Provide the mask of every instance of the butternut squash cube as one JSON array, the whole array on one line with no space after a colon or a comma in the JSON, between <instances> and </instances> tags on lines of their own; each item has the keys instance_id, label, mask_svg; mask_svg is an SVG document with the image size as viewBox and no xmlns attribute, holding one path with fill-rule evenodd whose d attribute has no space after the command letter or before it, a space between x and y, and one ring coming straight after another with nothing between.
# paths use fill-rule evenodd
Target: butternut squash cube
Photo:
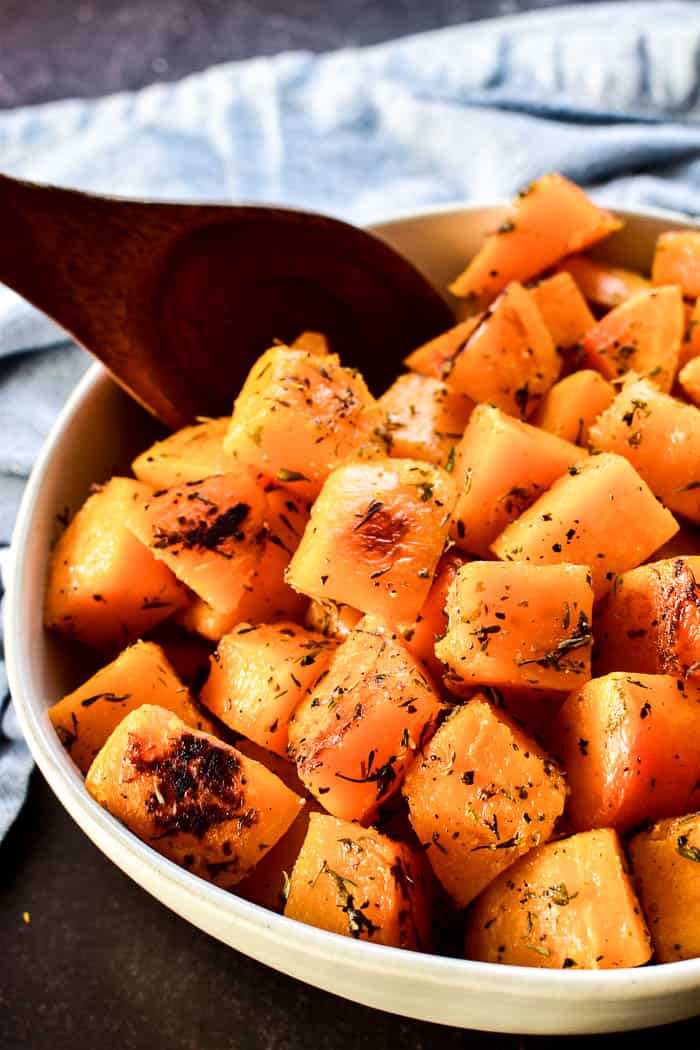
<instances>
[{"instance_id":1,"label":"butternut squash cube","mask_svg":"<svg viewBox=\"0 0 700 1050\"><path fill-rule=\"evenodd\" d=\"M465 948L466 957L485 962L554 969L610 969L640 966L649 960L651 953L649 935L627 870L623 851L617 834L608 828L576 835L540 846L525 856L494 881L477 901L470 916Z\"/></svg>"},{"instance_id":2,"label":"butternut squash cube","mask_svg":"<svg viewBox=\"0 0 700 1050\"><path fill-rule=\"evenodd\" d=\"M464 319L443 333L419 347L404 359L403 363L410 371L438 379L443 379L443 373L449 372L453 359L482 320L484 314L475 314Z\"/></svg>"},{"instance_id":3,"label":"butternut squash cube","mask_svg":"<svg viewBox=\"0 0 700 1050\"><path fill-rule=\"evenodd\" d=\"M683 367L678 376L678 380L683 392L689 401L697 407L700 406L700 357L693 357Z\"/></svg>"},{"instance_id":4,"label":"butternut squash cube","mask_svg":"<svg viewBox=\"0 0 700 1050\"><path fill-rule=\"evenodd\" d=\"M305 625L312 630L317 631L326 637L342 641L346 640L351 631L362 618L362 613L348 605L329 601L323 602L313 599L309 604L304 621Z\"/></svg>"},{"instance_id":5,"label":"butternut squash cube","mask_svg":"<svg viewBox=\"0 0 700 1050\"><path fill-rule=\"evenodd\" d=\"M477 686L492 686L569 692L590 678L592 635L591 630L593 595L587 566L566 564L539 566L517 563L475 561L463 566L450 588L447 601L449 624L446 635L436 645L436 655L449 666L451 672L446 680L451 691L467 695Z\"/></svg>"},{"instance_id":6,"label":"butternut squash cube","mask_svg":"<svg viewBox=\"0 0 700 1050\"><path fill-rule=\"evenodd\" d=\"M493 552L502 560L530 562L541 565L565 562L589 566L595 598L600 599L607 593L616 575L636 567L676 533L678 525L674 518L655 498L646 484L625 458L611 454L594 456L574 467L503 531L492 545Z\"/></svg>"},{"instance_id":7,"label":"butternut squash cube","mask_svg":"<svg viewBox=\"0 0 700 1050\"><path fill-rule=\"evenodd\" d=\"M363 829L352 823L317 813L310 816L308 832L293 869L285 911L286 916L334 933L400 948L415 950L428 950L430 943L430 901L423 874L421 860L408 846L395 842L375 829Z\"/></svg>"},{"instance_id":8,"label":"butternut squash cube","mask_svg":"<svg viewBox=\"0 0 700 1050\"><path fill-rule=\"evenodd\" d=\"M224 452L223 441L230 424L230 416L216 419L202 419L195 424L178 430L164 439L155 443L137 457L132 464L132 469L137 478L155 489L166 488L186 482L198 480L235 469L233 457Z\"/></svg>"},{"instance_id":9,"label":"butternut squash cube","mask_svg":"<svg viewBox=\"0 0 700 1050\"><path fill-rule=\"evenodd\" d=\"M174 713L192 728L213 731L212 724L194 705L188 690L176 674L160 646L152 642L139 641L126 649L113 661L101 669L82 685L49 707L49 717L63 745L82 772L86 773L95 757L115 728L128 713L145 704L156 704Z\"/></svg>"},{"instance_id":10,"label":"butternut squash cube","mask_svg":"<svg viewBox=\"0 0 700 1050\"><path fill-rule=\"evenodd\" d=\"M442 370L452 389L467 395L474 401L493 404L512 415L523 418L531 416L544 395L558 377L561 367L561 361L551 336L532 297L521 285L514 282L508 285L452 360L450 370Z\"/></svg>"},{"instance_id":11,"label":"butternut squash cube","mask_svg":"<svg viewBox=\"0 0 700 1050\"><path fill-rule=\"evenodd\" d=\"M651 282L641 274L636 271L609 265L582 255L576 255L563 260L556 269L561 272L568 272L572 277L585 298L599 306L609 309L620 305L637 294L651 290Z\"/></svg>"},{"instance_id":12,"label":"butternut squash cube","mask_svg":"<svg viewBox=\"0 0 700 1050\"><path fill-rule=\"evenodd\" d=\"M334 642L293 623L283 621L275 624L240 624L222 638L211 660L210 674L201 692L201 703L223 723L262 746L282 756L287 754L289 720L296 706L311 690L313 684L325 670L335 647Z\"/></svg>"},{"instance_id":13,"label":"butternut squash cube","mask_svg":"<svg viewBox=\"0 0 700 1050\"><path fill-rule=\"evenodd\" d=\"M444 545L456 496L454 483L447 472L425 462L385 458L366 462L354 461L334 470L311 510L311 518L287 570L287 581L298 591L320 601L331 599L394 623L413 623L430 589L431 580Z\"/></svg>"},{"instance_id":14,"label":"butternut squash cube","mask_svg":"<svg viewBox=\"0 0 700 1050\"><path fill-rule=\"evenodd\" d=\"M658 390L650 381L634 377L625 383L610 407L602 413L591 428L589 436L592 450L614 452L628 460L654 493L663 501L670 510L700 524L700 410Z\"/></svg>"},{"instance_id":15,"label":"butternut squash cube","mask_svg":"<svg viewBox=\"0 0 700 1050\"><path fill-rule=\"evenodd\" d=\"M566 256L583 250L621 227L622 223L609 212L596 206L580 188L559 174L554 173L543 176L524 189L513 202L509 216L497 231L486 238L484 245L450 287L453 294L462 297L472 297L488 302L510 282L531 280Z\"/></svg>"},{"instance_id":16,"label":"butternut squash cube","mask_svg":"<svg viewBox=\"0 0 700 1050\"><path fill-rule=\"evenodd\" d=\"M580 344L585 334L595 323L595 318L571 273L561 272L541 281L530 289L530 294L546 325L556 348L562 350L570 349Z\"/></svg>"},{"instance_id":17,"label":"butternut squash cube","mask_svg":"<svg viewBox=\"0 0 700 1050\"><path fill-rule=\"evenodd\" d=\"M335 354L324 355L276 345L261 356L251 370L235 403L230 427L224 442L224 448L242 462L251 464L269 476L304 496L314 498L331 470L369 439L379 420L374 401L359 373L343 367Z\"/></svg>"},{"instance_id":18,"label":"butternut squash cube","mask_svg":"<svg viewBox=\"0 0 700 1050\"><path fill-rule=\"evenodd\" d=\"M453 475L460 491L450 527L451 538L463 550L483 556L489 556L489 547L501 531L571 467L585 459L586 453L567 442L512 417L492 406L481 404L474 410L457 450Z\"/></svg>"},{"instance_id":19,"label":"butternut squash cube","mask_svg":"<svg viewBox=\"0 0 700 1050\"><path fill-rule=\"evenodd\" d=\"M682 231L667 231L658 237L652 268L652 280L654 285L679 285L685 297L694 298L700 296L700 232L695 230L686 230Z\"/></svg>"},{"instance_id":20,"label":"butternut squash cube","mask_svg":"<svg viewBox=\"0 0 700 1050\"><path fill-rule=\"evenodd\" d=\"M118 725L91 766L86 779L87 790L100 804L155 850L195 874L229 890L245 877L289 828L305 803L267 769L211 735L194 731L166 708L145 705L132 712Z\"/></svg>"},{"instance_id":21,"label":"butternut squash cube","mask_svg":"<svg viewBox=\"0 0 700 1050\"><path fill-rule=\"evenodd\" d=\"M398 377L378 401L378 406L385 416L381 426L390 456L420 459L451 469L454 463L455 450L462 436L474 405L470 398L455 392L438 380L413 373L408 373Z\"/></svg>"},{"instance_id":22,"label":"butternut squash cube","mask_svg":"<svg viewBox=\"0 0 700 1050\"><path fill-rule=\"evenodd\" d=\"M401 626L400 632L407 648L429 673L433 681L438 684L442 681L447 666L436 655L436 643L447 632L448 622L446 606L450 588L456 578L460 568L469 561L468 557L452 547L443 554L438 564L430 590L414 624Z\"/></svg>"},{"instance_id":23,"label":"butternut squash cube","mask_svg":"<svg viewBox=\"0 0 700 1050\"><path fill-rule=\"evenodd\" d=\"M103 651L114 650L134 640L186 604L188 596L169 568L157 560L126 528L125 519L133 507L150 498L151 488L133 479L114 477L87 499L61 536L52 554L45 602L44 621L47 627Z\"/></svg>"},{"instance_id":24,"label":"butternut squash cube","mask_svg":"<svg viewBox=\"0 0 700 1050\"><path fill-rule=\"evenodd\" d=\"M586 362L610 380L617 379L631 370L650 378L664 391L670 390L678 368L680 351L685 329L685 322L681 292L677 286L670 285L638 293L605 315L584 337L583 345Z\"/></svg>"},{"instance_id":25,"label":"butternut squash cube","mask_svg":"<svg viewBox=\"0 0 700 1050\"><path fill-rule=\"evenodd\" d=\"M372 820L378 807L400 787L406 769L434 726L443 707L432 685L397 635L365 617L332 655L326 674L319 679L312 694L304 698L292 717L289 727L290 752L295 756L300 779L330 813L341 818L367 823Z\"/></svg>"},{"instance_id":26,"label":"butternut squash cube","mask_svg":"<svg viewBox=\"0 0 700 1050\"><path fill-rule=\"evenodd\" d=\"M587 447L590 429L599 415L611 405L615 397L616 390L597 370L583 369L569 375L555 383L543 398L532 420L536 426L564 440L583 447Z\"/></svg>"},{"instance_id":27,"label":"butternut squash cube","mask_svg":"<svg viewBox=\"0 0 700 1050\"><path fill-rule=\"evenodd\" d=\"M411 822L439 881L460 908L467 906L496 876L532 848L547 840L564 808L566 793L564 781L555 764L543 752L540 747L502 711L497 710L480 695L454 712L423 749L407 773L403 790L408 802Z\"/></svg>"},{"instance_id":28,"label":"butternut squash cube","mask_svg":"<svg viewBox=\"0 0 700 1050\"><path fill-rule=\"evenodd\" d=\"M700 768L700 692L696 686L668 675L651 675L627 672L610 674L592 680L568 698L560 711L552 739L567 772L571 792L567 814L575 831L598 827L612 827L622 832L650 820L686 812L697 802L697 790Z\"/></svg>"},{"instance_id":29,"label":"butternut squash cube","mask_svg":"<svg viewBox=\"0 0 700 1050\"><path fill-rule=\"evenodd\" d=\"M143 544L198 596L220 613L229 613L236 609L261 559L265 539L266 495L248 470L241 468L234 472L192 482L150 494L143 502L132 505L126 520L127 526Z\"/></svg>"},{"instance_id":30,"label":"butternut squash cube","mask_svg":"<svg viewBox=\"0 0 700 1050\"><path fill-rule=\"evenodd\" d=\"M599 675L614 671L635 671L650 674L670 674L700 683L700 555L674 558L643 565L616 578L596 624L596 668Z\"/></svg>"},{"instance_id":31,"label":"butternut squash cube","mask_svg":"<svg viewBox=\"0 0 700 1050\"><path fill-rule=\"evenodd\" d=\"M693 814L664 820L633 835L629 843L629 852L638 889L651 934L657 963L666 963L700 956L700 833L700 814Z\"/></svg>"}]
</instances>

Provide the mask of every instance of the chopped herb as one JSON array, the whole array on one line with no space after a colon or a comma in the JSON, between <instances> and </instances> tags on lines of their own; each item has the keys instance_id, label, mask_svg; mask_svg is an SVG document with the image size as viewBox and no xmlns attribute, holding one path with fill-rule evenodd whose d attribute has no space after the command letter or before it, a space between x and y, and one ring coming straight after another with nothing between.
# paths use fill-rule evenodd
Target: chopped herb
<instances>
[{"instance_id":1,"label":"chopped herb","mask_svg":"<svg viewBox=\"0 0 700 1050\"><path fill-rule=\"evenodd\" d=\"M278 481L284 483L300 481L310 481L307 477L298 471L285 468L280 468L277 473L276 477Z\"/></svg>"},{"instance_id":2,"label":"chopped herb","mask_svg":"<svg viewBox=\"0 0 700 1050\"><path fill-rule=\"evenodd\" d=\"M676 844L677 852L684 858L700 864L700 848L688 844L688 838L686 835L682 835L677 838Z\"/></svg>"}]
</instances>

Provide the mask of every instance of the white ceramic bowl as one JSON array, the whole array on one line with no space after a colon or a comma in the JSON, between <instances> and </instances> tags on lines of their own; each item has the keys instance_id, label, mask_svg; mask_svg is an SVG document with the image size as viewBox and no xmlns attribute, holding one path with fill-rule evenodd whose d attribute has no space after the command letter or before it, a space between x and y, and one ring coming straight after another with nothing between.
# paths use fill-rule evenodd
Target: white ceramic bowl
<instances>
[{"instance_id":1,"label":"white ceramic bowl","mask_svg":"<svg viewBox=\"0 0 700 1050\"><path fill-rule=\"evenodd\" d=\"M42 631L42 607L49 549L57 530L56 514L66 506L76 508L92 484L123 468L148 438L149 422L145 414L117 388L98 364L81 381L53 428L25 491L14 534L12 568L6 603L6 653L12 694L32 755L59 799L93 842L127 874L169 908L227 944L287 974L360 1003L408 1016L460 1027L519 1033L590 1033L639 1028L686 1018L700 1011L700 959L635 970L584 972L526 969L413 953L336 936L272 913L206 883L155 853L88 797L80 775L58 741L47 716L47 707L79 681L82 674L64 645ZM477 248L483 234L501 221L502 206L444 208L391 221L374 229L411 259L441 288ZM672 215L623 213L628 225L604 247L605 258L633 266L648 266L659 230L689 224Z\"/></svg>"}]
</instances>

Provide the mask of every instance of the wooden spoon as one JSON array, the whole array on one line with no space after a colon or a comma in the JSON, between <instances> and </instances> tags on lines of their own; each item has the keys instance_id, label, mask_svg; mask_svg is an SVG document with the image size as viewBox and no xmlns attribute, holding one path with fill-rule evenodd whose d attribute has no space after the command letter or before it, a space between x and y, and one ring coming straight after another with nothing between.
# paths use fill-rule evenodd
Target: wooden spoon
<instances>
[{"instance_id":1,"label":"wooden spoon","mask_svg":"<svg viewBox=\"0 0 700 1050\"><path fill-rule=\"evenodd\" d=\"M324 331L345 363L358 367L376 391L391 380L403 355L454 322L446 303L412 265L377 237L339 221L316 214L268 206L214 205L129 201L28 183L0 175L0 279L52 318L101 361L128 392L168 426L177 427L198 416L230 413L234 397L256 357L276 339L290 341L306 328Z\"/></svg>"}]
</instances>

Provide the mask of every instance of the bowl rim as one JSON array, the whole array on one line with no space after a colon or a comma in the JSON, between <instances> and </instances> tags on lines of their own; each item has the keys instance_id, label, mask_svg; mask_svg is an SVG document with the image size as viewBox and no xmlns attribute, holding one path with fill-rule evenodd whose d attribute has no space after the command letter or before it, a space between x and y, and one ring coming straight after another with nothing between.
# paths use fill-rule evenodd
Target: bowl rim
<instances>
[{"instance_id":1,"label":"bowl rim","mask_svg":"<svg viewBox=\"0 0 700 1050\"><path fill-rule=\"evenodd\" d=\"M334 934L265 909L201 879L156 852L99 805L85 790L83 779L63 749L47 717L37 716L28 698L32 693L23 627L22 582L28 570L28 546L36 503L44 480L68 426L100 387L113 382L103 365L94 363L76 385L46 438L23 493L11 541L4 614L6 664L11 693L23 735L38 766L54 793L91 840L104 852L102 842L111 839L120 851L109 858L154 896L161 896L134 876L131 867L145 865L162 882L176 887L181 897L201 909L204 904L213 918L225 910L240 926L265 931L274 942L282 944L293 938L300 952L335 963L342 945L342 965L380 975L389 965L393 977L461 988L478 986L484 995L508 982L510 993L524 997L549 990L572 1001L603 1002L619 997L643 999L700 988L700 958L629 969L591 970L531 968L408 951ZM502 207L506 202L456 202L403 211L367 226L377 233L395 224L452 214L457 215ZM622 217L681 221L689 227L699 225L690 217L666 209L642 208L613 210Z\"/></svg>"}]
</instances>

